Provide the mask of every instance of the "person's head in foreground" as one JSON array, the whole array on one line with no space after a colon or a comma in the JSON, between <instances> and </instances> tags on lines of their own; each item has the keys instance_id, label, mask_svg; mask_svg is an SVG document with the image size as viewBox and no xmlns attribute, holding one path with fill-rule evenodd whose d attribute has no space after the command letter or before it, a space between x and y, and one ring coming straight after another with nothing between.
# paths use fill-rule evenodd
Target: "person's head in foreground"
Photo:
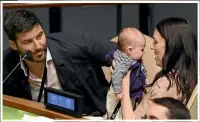
<instances>
[{"instance_id":1,"label":"person's head in foreground","mask_svg":"<svg viewBox=\"0 0 200 122\"><path fill-rule=\"evenodd\" d=\"M119 34L118 39L118 44L119 50L126 54L128 56L132 59L136 60L140 60L142 57L144 52L145 44L146 46L146 41L143 34L138 30L136 28L126 27L128 28L124 28Z\"/></svg>"},{"instance_id":2,"label":"person's head in foreground","mask_svg":"<svg viewBox=\"0 0 200 122\"><path fill-rule=\"evenodd\" d=\"M156 98L149 101L149 107L147 111L146 110L146 115L142 118L145 119L156 119L160 120L169 119L190 119L191 117L190 118L190 113L186 106L180 101L172 98L168 98L167 97L163 98Z\"/></svg>"},{"instance_id":3,"label":"person's head in foreground","mask_svg":"<svg viewBox=\"0 0 200 122\"><path fill-rule=\"evenodd\" d=\"M175 84L177 88L177 93L181 96L180 100L184 103L187 103L190 97L193 90L197 83L197 39L195 33L193 32L192 25L188 20L180 17L171 17L160 21L156 26L153 36L154 39L152 48L150 48L154 51L155 55L156 64L161 67L162 67L162 69L155 77L152 84L153 84L160 78L164 76L168 79L169 83L170 83L168 88L170 88L175 82Z\"/></svg>"}]
</instances>

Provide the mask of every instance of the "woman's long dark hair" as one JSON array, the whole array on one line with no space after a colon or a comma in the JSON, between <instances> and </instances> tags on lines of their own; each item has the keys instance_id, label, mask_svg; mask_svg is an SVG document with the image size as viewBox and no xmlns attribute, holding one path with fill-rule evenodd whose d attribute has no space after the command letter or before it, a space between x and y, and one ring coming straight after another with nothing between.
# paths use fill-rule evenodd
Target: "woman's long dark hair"
<instances>
[{"instance_id":1,"label":"woman's long dark hair","mask_svg":"<svg viewBox=\"0 0 200 122\"><path fill-rule=\"evenodd\" d=\"M161 21L157 24L156 28L161 35L166 41L165 42L166 44L165 53L162 60L162 64L163 66L161 71L157 73L151 85L152 85L160 78L164 76L166 76L169 81L169 85L167 91L172 85L176 84L176 87L179 95L180 93L182 97L180 99L183 103L187 103L191 95L193 90L197 83L197 38L194 32L193 32L191 23L187 20L183 18L177 17L170 17L172 18L168 18Z\"/></svg>"}]
</instances>

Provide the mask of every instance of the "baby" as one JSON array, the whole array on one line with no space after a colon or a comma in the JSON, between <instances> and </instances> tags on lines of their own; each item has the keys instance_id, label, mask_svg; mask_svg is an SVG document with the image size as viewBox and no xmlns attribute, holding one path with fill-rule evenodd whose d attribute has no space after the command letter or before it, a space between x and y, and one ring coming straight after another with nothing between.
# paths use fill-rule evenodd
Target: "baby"
<instances>
[{"instance_id":1,"label":"baby","mask_svg":"<svg viewBox=\"0 0 200 122\"><path fill-rule=\"evenodd\" d=\"M146 45L146 41L143 34L138 30L135 28L125 28L119 33L118 38L118 48L114 53L114 54L113 58L115 63L114 70L112 74L112 85L116 94L117 98L120 99L124 96L123 95L121 87L121 83L123 78L127 73L130 69L131 70L130 79L130 93L131 97L136 97L134 98L140 97L142 96L144 89L146 78L146 70L143 64L142 63L142 59L144 51L145 45Z\"/></svg>"}]
</instances>

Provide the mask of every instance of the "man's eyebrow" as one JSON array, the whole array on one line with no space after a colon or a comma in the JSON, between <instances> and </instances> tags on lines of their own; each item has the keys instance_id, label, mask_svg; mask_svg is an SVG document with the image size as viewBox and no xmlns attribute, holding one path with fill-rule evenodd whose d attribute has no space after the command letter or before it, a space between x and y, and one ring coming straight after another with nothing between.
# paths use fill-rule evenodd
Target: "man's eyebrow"
<instances>
[{"instance_id":1,"label":"man's eyebrow","mask_svg":"<svg viewBox=\"0 0 200 122\"><path fill-rule=\"evenodd\" d=\"M43 31L40 31L37 35L37 37L42 34L43 34Z\"/></svg>"},{"instance_id":2,"label":"man's eyebrow","mask_svg":"<svg viewBox=\"0 0 200 122\"><path fill-rule=\"evenodd\" d=\"M151 115L150 114L149 119L158 119L156 116Z\"/></svg>"},{"instance_id":3,"label":"man's eyebrow","mask_svg":"<svg viewBox=\"0 0 200 122\"><path fill-rule=\"evenodd\" d=\"M24 39L26 40L22 40L21 42L30 41L33 39Z\"/></svg>"}]
</instances>

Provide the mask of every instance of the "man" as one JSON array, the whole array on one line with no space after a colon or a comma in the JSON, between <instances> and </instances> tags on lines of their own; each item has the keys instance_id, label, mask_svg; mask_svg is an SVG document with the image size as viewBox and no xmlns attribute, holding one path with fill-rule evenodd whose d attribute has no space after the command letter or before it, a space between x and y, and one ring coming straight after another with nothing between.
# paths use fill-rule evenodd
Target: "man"
<instances>
[{"instance_id":1,"label":"man","mask_svg":"<svg viewBox=\"0 0 200 122\"><path fill-rule=\"evenodd\" d=\"M180 101L172 98L168 98L167 97L163 98L155 98L150 101L149 102L149 107L146 112L146 116L145 114L144 119L156 119L160 120L167 119L189 119L191 118L190 115L189 111L185 105Z\"/></svg>"},{"instance_id":2,"label":"man","mask_svg":"<svg viewBox=\"0 0 200 122\"><path fill-rule=\"evenodd\" d=\"M38 100L38 96L43 76L45 77L45 67L47 67L47 79L45 87L50 87L70 92L84 96L84 113L88 115L94 115L101 116L106 113L106 98L107 92L109 85L106 79L102 70L101 66L105 65L108 66L108 63L105 59L107 53L113 50L117 47L116 43L110 41L98 40L91 37L85 34L80 34L76 35L68 33L63 34L61 33L53 34L49 36L46 36L41 23L34 13L23 9L9 12L5 15L4 20L4 29L9 39L10 48L3 50L3 79L5 79L12 70L22 58L27 50L30 50L32 53L32 59L25 59L20 65L12 74L3 84L3 94L9 95L17 97L24 98L31 100Z\"/></svg>"},{"instance_id":3,"label":"man","mask_svg":"<svg viewBox=\"0 0 200 122\"><path fill-rule=\"evenodd\" d=\"M187 119L191 119L190 113L186 106L180 101L173 98L165 97L161 98L155 98L148 101L148 107L145 113L147 113L140 119L162 120L166 120ZM123 98L121 103L122 107L122 113L123 119L129 119L127 120L134 119L132 120L136 119L135 113L133 112L132 107L131 109L129 102L127 102L129 105L125 105ZM128 100L127 98L124 99ZM126 112L127 110L129 112ZM125 110L126 108L126 111Z\"/></svg>"}]
</instances>

